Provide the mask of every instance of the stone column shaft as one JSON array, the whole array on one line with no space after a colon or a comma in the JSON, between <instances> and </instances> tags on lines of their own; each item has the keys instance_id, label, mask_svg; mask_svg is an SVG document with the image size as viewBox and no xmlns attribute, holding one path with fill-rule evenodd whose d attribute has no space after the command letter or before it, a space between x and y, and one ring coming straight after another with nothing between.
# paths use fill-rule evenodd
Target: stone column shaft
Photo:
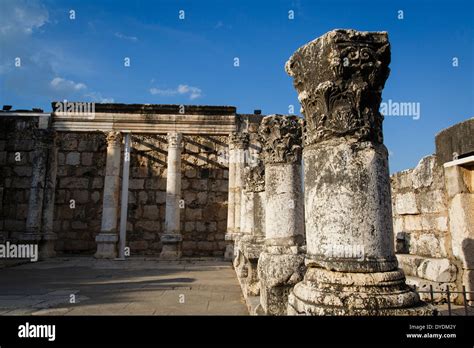
<instances>
[{"instance_id":1,"label":"stone column shaft","mask_svg":"<svg viewBox=\"0 0 474 348\"><path fill-rule=\"evenodd\" d=\"M241 219L242 199L242 195L244 183L245 154L245 149L240 147L235 149L235 165L234 198L234 235L241 233Z\"/></svg>"},{"instance_id":2,"label":"stone column shaft","mask_svg":"<svg viewBox=\"0 0 474 348\"><path fill-rule=\"evenodd\" d=\"M57 134L54 130L50 135L50 140L49 142L50 146L48 156L48 169L46 174L44 198L43 203L42 228L42 241L40 244L40 257L41 259L52 257L56 255L54 247L57 236L53 231L55 200L56 181L57 175L58 157Z\"/></svg>"},{"instance_id":3,"label":"stone column shaft","mask_svg":"<svg viewBox=\"0 0 474 348\"><path fill-rule=\"evenodd\" d=\"M301 183L301 158L302 120L295 116L267 116L262 121L259 131L264 143L263 147L265 162L265 245L258 262L258 272L260 280L260 298L261 310L268 315L283 315L287 313L288 295L294 285L302 279L304 258L300 248L304 240L303 197Z\"/></svg>"},{"instance_id":4,"label":"stone column shaft","mask_svg":"<svg viewBox=\"0 0 474 348\"><path fill-rule=\"evenodd\" d=\"M235 254L235 240L240 233L241 207L241 199L243 183L243 172L245 164L245 150L248 144L248 134L246 133L234 132L229 135L229 189L228 216L226 240L234 242L227 245L224 257L228 260L234 259Z\"/></svg>"},{"instance_id":5,"label":"stone column shaft","mask_svg":"<svg viewBox=\"0 0 474 348\"><path fill-rule=\"evenodd\" d=\"M258 277L257 264L262 251L265 234L265 202L264 179L265 173L263 161L256 161L245 168L245 184L242 193L241 224L241 234L239 240L238 254L234 261L234 267L238 276L242 289L244 297L253 296L258 296L260 293L260 282ZM258 158L258 154L254 155Z\"/></svg>"},{"instance_id":6,"label":"stone column shaft","mask_svg":"<svg viewBox=\"0 0 474 348\"><path fill-rule=\"evenodd\" d=\"M229 152L228 183L228 204L227 225L227 229L226 237L231 240L231 238L227 236L232 236L234 231L235 197L235 161L234 156L235 158L235 152L233 148L229 148Z\"/></svg>"},{"instance_id":7,"label":"stone column shaft","mask_svg":"<svg viewBox=\"0 0 474 348\"><path fill-rule=\"evenodd\" d=\"M43 206L45 183L45 178L47 169L48 151L49 144L48 140L49 130L43 129L34 129L33 134L35 149L33 153L32 166L32 173L30 191L29 195L28 210L26 222L26 230L22 237L22 240L37 243L41 240L42 217L43 211Z\"/></svg>"},{"instance_id":8,"label":"stone column shaft","mask_svg":"<svg viewBox=\"0 0 474 348\"><path fill-rule=\"evenodd\" d=\"M107 135L107 147L106 166L104 183L102 216L101 227L101 232L96 236L97 250L95 257L100 258L116 258L117 256L118 228L117 230L118 220L119 199L120 191L120 174L121 152L121 142L122 138L120 132L109 132Z\"/></svg>"},{"instance_id":9,"label":"stone column shaft","mask_svg":"<svg viewBox=\"0 0 474 348\"><path fill-rule=\"evenodd\" d=\"M181 165L182 135L179 133L168 133L168 148L167 171L167 184L165 222L165 233L162 237L163 248L160 257L166 259L175 259L181 257L181 243L182 239L180 227L180 212L181 188Z\"/></svg>"}]
</instances>

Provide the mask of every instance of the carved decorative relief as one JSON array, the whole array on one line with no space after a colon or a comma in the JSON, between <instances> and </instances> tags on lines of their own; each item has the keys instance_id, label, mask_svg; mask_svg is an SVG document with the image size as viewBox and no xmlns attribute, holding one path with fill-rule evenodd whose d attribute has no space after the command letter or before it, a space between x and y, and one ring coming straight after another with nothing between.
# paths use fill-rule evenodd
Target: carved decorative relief
<instances>
[{"instance_id":1,"label":"carved decorative relief","mask_svg":"<svg viewBox=\"0 0 474 348\"><path fill-rule=\"evenodd\" d=\"M357 140L367 140L379 143L383 143L382 130L383 117L379 111L382 90L389 74L390 48L386 32L360 32L352 30L335 30L313 41L296 51L286 64L287 73L294 78L294 85L299 94L299 98L306 121L305 128L305 145L309 145L337 137L351 137Z\"/></svg>"},{"instance_id":2,"label":"carved decorative relief","mask_svg":"<svg viewBox=\"0 0 474 348\"><path fill-rule=\"evenodd\" d=\"M171 147L181 147L182 145L182 134L180 133L168 133L167 136L168 146Z\"/></svg>"},{"instance_id":3,"label":"carved decorative relief","mask_svg":"<svg viewBox=\"0 0 474 348\"><path fill-rule=\"evenodd\" d=\"M259 128L259 134L261 138L262 145L262 150L264 157L265 163L298 163L301 161L302 139L303 120L296 116L291 116L274 115L264 117Z\"/></svg>"},{"instance_id":4,"label":"carved decorative relief","mask_svg":"<svg viewBox=\"0 0 474 348\"><path fill-rule=\"evenodd\" d=\"M244 170L245 180L245 190L248 192L261 192L265 190L265 169L263 161L258 160L257 165L253 166L246 167Z\"/></svg>"},{"instance_id":5,"label":"carved decorative relief","mask_svg":"<svg viewBox=\"0 0 474 348\"><path fill-rule=\"evenodd\" d=\"M248 147L249 139L249 134L244 132L234 132L229 135L229 148L230 150L235 149L245 149Z\"/></svg>"},{"instance_id":6,"label":"carved decorative relief","mask_svg":"<svg viewBox=\"0 0 474 348\"><path fill-rule=\"evenodd\" d=\"M108 146L121 146L122 136L120 132L112 131L111 131L105 133Z\"/></svg>"}]
</instances>

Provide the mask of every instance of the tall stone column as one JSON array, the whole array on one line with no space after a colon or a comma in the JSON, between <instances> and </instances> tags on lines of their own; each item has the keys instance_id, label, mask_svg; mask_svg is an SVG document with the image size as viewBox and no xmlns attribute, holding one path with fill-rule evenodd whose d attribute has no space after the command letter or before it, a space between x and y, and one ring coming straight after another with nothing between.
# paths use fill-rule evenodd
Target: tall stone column
<instances>
[{"instance_id":1,"label":"tall stone column","mask_svg":"<svg viewBox=\"0 0 474 348\"><path fill-rule=\"evenodd\" d=\"M265 246L258 262L258 272L260 280L260 302L263 312L270 315L281 315L286 314L289 292L294 285L302 279L304 264L304 257L300 248L304 241L303 195L301 181L301 159L302 119L295 116L268 116L263 119L259 129L263 142L263 149L265 165Z\"/></svg>"},{"instance_id":2,"label":"tall stone column","mask_svg":"<svg viewBox=\"0 0 474 348\"><path fill-rule=\"evenodd\" d=\"M165 231L161 239L163 246L160 256L163 259L176 259L181 257L181 249L182 237L180 229L180 209L179 202L181 198L181 165L182 135L179 133L168 133L167 137L168 141L167 176L167 184L165 222Z\"/></svg>"},{"instance_id":3,"label":"tall stone column","mask_svg":"<svg viewBox=\"0 0 474 348\"><path fill-rule=\"evenodd\" d=\"M241 233L239 244L240 254L235 256L234 265L245 297L259 295L260 291L260 282L258 277L257 268L258 260L263 249L265 236L265 170L263 161L259 160L255 164L245 168L245 184L242 193L241 226Z\"/></svg>"},{"instance_id":4,"label":"tall stone column","mask_svg":"<svg viewBox=\"0 0 474 348\"><path fill-rule=\"evenodd\" d=\"M106 167L103 196L103 202L101 232L96 237L97 247L96 258L113 258L117 257L118 225L119 193L120 195L120 173L121 151L121 143L122 137L120 132L109 132L106 139L108 144L107 148Z\"/></svg>"},{"instance_id":5,"label":"tall stone column","mask_svg":"<svg viewBox=\"0 0 474 348\"><path fill-rule=\"evenodd\" d=\"M241 192L243 184L243 173L245 162L245 150L248 144L248 134L244 133L234 132L229 135L229 178L228 209L227 232L225 238L228 241L235 241L235 237L240 233L240 212L241 208L240 204L241 200ZM230 260L234 259L234 244L228 244L225 253L225 259Z\"/></svg>"},{"instance_id":6,"label":"tall stone column","mask_svg":"<svg viewBox=\"0 0 474 348\"><path fill-rule=\"evenodd\" d=\"M45 190L43 200L42 223L42 240L40 243L40 258L42 259L56 256L55 247L55 240L57 239L57 235L53 230L55 199L56 181L58 160L57 162L58 154L58 145L57 143L58 139L56 131L48 131L47 140L49 149L48 154L46 178L45 179Z\"/></svg>"},{"instance_id":7,"label":"tall stone column","mask_svg":"<svg viewBox=\"0 0 474 348\"><path fill-rule=\"evenodd\" d=\"M232 141L232 134L229 135L228 166L228 203L227 224L227 228L225 236L225 240L229 241L233 240L234 225L235 217L234 215L235 211L235 154L234 148ZM233 243L231 244L227 244L226 249L224 256L225 260L232 260L234 256Z\"/></svg>"},{"instance_id":8,"label":"tall stone column","mask_svg":"<svg viewBox=\"0 0 474 348\"><path fill-rule=\"evenodd\" d=\"M235 160L235 169L234 190L235 194L234 199L234 240L242 233L241 228L241 220L242 198L242 192L244 188L244 173L246 161L245 161L247 146L248 146L249 138L248 133L236 133L233 140Z\"/></svg>"},{"instance_id":9,"label":"tall stone column","mask_svg":"<svg viewBox=\"0 0 474 348\"><path fill-rule=\"evenodd\" d=\"M381 99L381 93L389 73L390 47L386 32L360 32L352 30L334 30L298 49L286 64L286 71L294 78L294 82L306 121L304 150L305 214L307 250L306 263L308 268L303 281L297 284L289 297L288 314L328 315L409 315L432 314L432 308L420 302L419 296L406 285L404 274L398 267L394 252L390 187L387 150L383 144L382 131L383 116L378 112Z\"/></svg>"},{"instance_id":10,"label":"tall stone column","mask_svg":"<svg viewBox=\"0 0 474 348\"><path fill-rule=\"evenodd\" d=\"M50 146L50 135L51 131L46 129L34 129L32 134L34 139L35 148L33 152L32 165L32 173L30 191L29 195L28 210L26 222L26 230L22 237L22 240L39 244L42 238L41 232L43 205L45 182L45 177L47 168L48 154L48 149Z\"/></svg>"}]
</instances>

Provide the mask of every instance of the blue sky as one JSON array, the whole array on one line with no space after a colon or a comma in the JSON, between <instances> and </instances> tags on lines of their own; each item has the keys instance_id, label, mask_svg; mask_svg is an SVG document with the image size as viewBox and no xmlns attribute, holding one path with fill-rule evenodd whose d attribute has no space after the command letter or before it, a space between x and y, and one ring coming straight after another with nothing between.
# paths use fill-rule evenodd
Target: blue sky
<instances>
[{"instance_id":1,"label":"blue sky","mask_svg":"<svg viewBox=\"0 0 474 348\"><path fill-rule=\"evenodd\" d=\"M473 1L467 1L184 1L54 1L0 0L0 104L11 104L16 108L40 107L49 112L51 100L83 100L99 102L234 105L240 113L250 113L259 108L264 114L287 113L291 104L299 114L299 106L291 78L284 71L284 63L298 47L334 28L349 28L372 31L388 30L392 48L391 73L383 93L384 101L420 103L420 118L387 116L384 123L385 142L390 152L390 168L392 172L412 167L424 156L434 152L434 136L440 130L474 115L474 83ZM289 10L294 10L294 20L287 19ZM14 66L17 56L21 59L21 67ZM130 58L130 67L124 67L125 57ZM185 20L179 19L179 10L184 10ZM70 20L70 9L75 11L75 20ZM458 67L453 67L453 57L458 59ZM403 20L398 19L399 10L403 10ZM241 66L233 67L236 56Z\"/></svg>"}]
</instances>

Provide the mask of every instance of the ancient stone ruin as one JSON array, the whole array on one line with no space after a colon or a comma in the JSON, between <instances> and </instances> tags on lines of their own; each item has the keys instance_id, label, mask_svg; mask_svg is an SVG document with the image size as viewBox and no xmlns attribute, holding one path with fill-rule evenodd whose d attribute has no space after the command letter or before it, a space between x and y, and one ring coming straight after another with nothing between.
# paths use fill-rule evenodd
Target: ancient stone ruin
<instances>
[{"instance_id":1,"label":"ancient stone ruin","mask_svg":"<svg viewBox=\"0 0 474 348\"><path fill-rule=\"evenodd\" d=\"M95 104L93 112L76 112L74 103L53 102L52 114L37 111L2 111L0 132L0 238L4 241L39 244L42 260L60 254L86 254L101 259L113 259L139 255L156 256L163 260L177 260L189 257L220 257L232 262L250 313L267 315L434 315L435 308L419 299L429 300L426 293L416 291L428 287L474 290L474 175L474 118L437 134L437 153L422 160L416 168L389 176L387 149L383 143L382 116L379 111L383 87L389 75L390 49L387 33L334 30L299 48L285 65L288 73L293 79L305 119L292 115L238 114L234 107L223 106ZM451 302L460 301L459 296L452 296Z\"/></svg>"}]
</instances>

